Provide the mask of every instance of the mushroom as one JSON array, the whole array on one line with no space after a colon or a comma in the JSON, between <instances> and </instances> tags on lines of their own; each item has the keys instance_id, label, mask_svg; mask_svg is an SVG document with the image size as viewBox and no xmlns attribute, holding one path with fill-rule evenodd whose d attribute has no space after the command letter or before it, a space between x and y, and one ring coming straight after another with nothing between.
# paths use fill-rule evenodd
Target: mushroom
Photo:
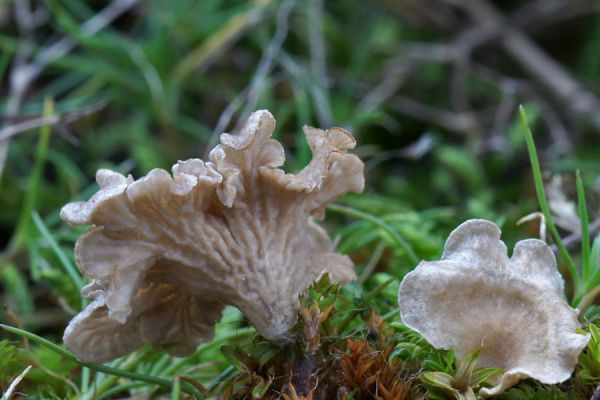
<instances>
[{"instance_id":1,"label":"mushroom","mask_svg":"<svg viewBox=\"0 0 600 400\"><path fill-rule=\"evenodd\" d=\"M190 354L200 342L210 340L223 306L229 304L240 309L264 337L272 340L283 338L296 321L300 295L323 274L328 274L333 283L344 284L355 278L351 259L334 252L334 247L326 232L312 221L310 217L323 218L326 204L348 192L361 192L364 186L363 164L358 157L346 152L355 146L354 138L342 128L332 128L326 131L310 127L303 128L314 156L309 165L295 175L280 170L285 158L281 144L270 137L275 127L275 120L269 111L254 112L238 135L222 134L218 145L210 153L208 163L198 159L179 161L172 169L172 175L161 169L154 169L138 180L107 170L98 170L96 177L100 190L87 201L67 204L61 211L61 218L72 225L93 225L92 229L78 238L75 248L77 266L92 281L81 293L93 301L67 326L63 341L81 360L103 362L132 351L148 341L178 356Z\"/></svg>"},{"instance_id":2,"label":"mushroom","mask_svg":"<svg viewBox=\"0 0 600 400\"><path fill-rule=\"evenodd\" d=\"M503 373L491 380L493 387L480 389L480 395L487 396L497 395L524 378L532 378L546 384L555 384L566 380L571 376L579 354L587 345L589 335L577 334L577 311L571 308L563 298L564 282L557 269L555 257L546 243L536 239L529 239L518 242L509 260L505 244L500 239L500 230L494 223L484 220L468 220L452 232L446 242L441 261L422 261L417 268L405 276L399 290L399 302L402 320L405 325L418 332L435 348L454 349L460 359L481 348L477 368L489 367L501 369Z\"/></svg>"}]
</instances>

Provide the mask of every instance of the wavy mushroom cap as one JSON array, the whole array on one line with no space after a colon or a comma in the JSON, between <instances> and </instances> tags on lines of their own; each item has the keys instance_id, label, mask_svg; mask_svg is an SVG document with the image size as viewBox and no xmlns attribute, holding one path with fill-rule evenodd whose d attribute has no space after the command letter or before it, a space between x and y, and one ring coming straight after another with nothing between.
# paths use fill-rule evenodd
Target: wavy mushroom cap
<instances>
[{"instance_id":1,"label":"wavy mushroom cap","mask_svg":"<svg viewBox=\"0 0 600 400\"><path fill-rule=\"evenodd\" d=\"M545 242L533 238L517 242L512 257L508 259L506 246L500 239L500 230L493 222L482 220L470 220L462 224L451 233L446 243L442 260L433 262L423 261L415 270L406 275L399 289L399 304L403 323L418 332L436 348L453 349L461 359L480 347L481 351L477 366L499 368L505 372L493 381L494 387L481 389L480 394L486 396L497 395L524 378L532 378L547 384L555 384L566 380L571 376L580 352L586 347L589 337L577 333L577 312L568 305L563 297L564 282L557 269L555 257Z\"/></svg>"},{"instance_id":2,"label":"wavy mushroom cap","mask_svg":"<svg viewBox=\"0 0 600 400\"><path fill-rule=\"evenodd\" d=\"M253 113L239 135L222 134L218 145L210 153L208 163L196 158L179 162L172 168L172 174L157 168L138 180L107 170L99 170L96 179L101 189L88 201L67 204L61 211L61 218L72 225L93 224L93 228L76 242L76 261L81 271L94 281L81 291L94 301L72 320L65 332L64 340L68 348L85 361L106 361L135 350L148 340L176 355L187 355L201 342L211 339L214 325L225 303L238 307L267 339L281 338L296 322L299 295L326 272L334 283L344 284L355 278L350 258L335 253L327 233L311 221L310 216L321 218L326 205L349 191L361 192L364 185L363 164L357 156L347 153L355 144L353 137L340 127L325 131L305 126L305 133L314 156L309 165L297 174L288 174L278 168L286 161L280 142L270 139L276 122L268 110Z\"/></svg>"}]
</instances>

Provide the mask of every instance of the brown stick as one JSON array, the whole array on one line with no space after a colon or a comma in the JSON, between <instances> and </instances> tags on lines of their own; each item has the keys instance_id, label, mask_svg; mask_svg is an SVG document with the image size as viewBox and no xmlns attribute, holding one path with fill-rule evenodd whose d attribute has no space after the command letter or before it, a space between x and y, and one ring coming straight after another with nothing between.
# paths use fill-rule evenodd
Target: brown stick
<instances>
[{"instance_id":1,"label":"brown stick","mask_svg":"<svg viewBox=\"0 0 600 400\"><path fill-rule=\"evenodd\" d=\"M29 52L22 50L17 53L10 72L10 89L9 98L4 116L8 121L12 121L17 115L23 103L27 89L48 64L70 52L76 46L76 42L67 36L40 50L36 58L28 64L27 59ZM105 8L82 24L81 28L83 35L93 35L107 26L125 12L136 4L140 0L115 0ZM34 15L30 9L29 1L21 0L15 0L15 7L16 18L22 40L27 44L31 45L31 35L36 26ZM10 137L0 141L0 178L2 175L10 142ZM25 49L29 46L21 46L20 49Z\"/></svg>"},{"instance_id":2,"label":"brown stick","mask_svg":"<svg viewBox=\"0 0 600 400\"><path fill-rule=\"evenodd\" d=\"M568 249L571 249L580 243L582 238L580 232L574 233L564 238L563 241L564 246ZM597 235L600 231L600 219L593 221L589 226L589 231L591 236ZM552 245L551 248L554 253L558 253L558 249L556 245Z\"/></svg>"},{"instance_id":3,"label":"brown stick","mask_svg":"<svg viewBox=\"0 0 600 400\"><path fill-rule=\"evenodd\" d=\"M575 114L588 120L596 129L600 131L600 101L593 93L589 91L562 66L551 57L526 35L520 30L509 25L503 16L487 0L446 0L467 12L478 24L497 27L502 30L500 44L507 54L527 72L547 88Z\"/></svg>"}]
</instances>

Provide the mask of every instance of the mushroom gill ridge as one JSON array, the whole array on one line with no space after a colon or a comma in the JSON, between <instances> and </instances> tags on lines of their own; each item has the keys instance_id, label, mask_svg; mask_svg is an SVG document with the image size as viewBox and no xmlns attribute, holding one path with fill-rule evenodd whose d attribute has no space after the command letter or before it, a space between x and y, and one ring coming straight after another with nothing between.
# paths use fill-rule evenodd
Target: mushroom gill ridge
<instances>
[{"instance_id":1,"label":"mushroom gill ridge","mask_svg":"<svg viewBox=\"0 0 600 400\"><path fill-rule=\"evenodd\" d=\"M92 229L78 239L75 251L78 268L93 281L81 291L93 302L71 321L65 332L64 341L81 359L88 361L105 361L134 350L147 341L178 355L190 354L197 344L212 337L212 328L225 304L237 306L267 339L282 338L296 321L299 295L326 272L334 283L345 284L354 278L353 265L348 257L336 254L327 233L310 219L322 218L325 206L349 191L360 192L364 187L363 164L358 157L347 152L356 145L351 135L339 127L325 131L305 126L305 132L314 157L307 167L297 174L288 174L279 168L285 161L283 147L271 137L276 122L268 111L258 111L252 114L238 135L223 134L218 145L210 152L209 161L194 159L179 162L172 167L172 175L159 168L136 180L108 170L98 170L96 178L101 189L87 201L67 204L61 211L61 218L72 225L93 225ZM98 336L108 333L128 340L98 340ZM169 324L156 324L160 320L168 315Z\"/></svg>"}]
</instances>

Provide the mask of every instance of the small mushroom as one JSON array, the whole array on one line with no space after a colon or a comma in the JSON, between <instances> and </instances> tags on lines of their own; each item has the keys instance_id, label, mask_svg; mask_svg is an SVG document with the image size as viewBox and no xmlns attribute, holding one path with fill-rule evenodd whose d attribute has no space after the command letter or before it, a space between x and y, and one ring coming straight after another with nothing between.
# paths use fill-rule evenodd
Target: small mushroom
<instances>
[{"instance_id":1,"label":"small mushroom","mask_svg":"<svg viewBox=\"0 0 600 400\"><path fill-rule=\"evenodd\" d=\"M460 359L481 347L477 367L499 368L504 372L495 378L494 387L481 389L480 394L484 396L497 395L524 378L532 378L546 384L555 384L566 380L571 376L579 354L587 345L589 335L577 334L577 311L571 308L563 298L564 282L558 271L554 255L545 242L535 239L529 239L518 242L510 259L506 247L500 239L500 230L494 223L483 220L469 220L462 224L449 235L441 261L422 261L415 270L406 275L399 288L399 302L403 324L420 333L435 348L454 349Z\"/></svg>"},{"instance_id":2,"label":"small mushroom","mask_svg":"<svg viewBox=\"0 0 600 400\"><path fill-rule=\"evenodd\" d=\"M254 112L238 135L222 134L218 145L210 153L208 163L196 158L179 162L172 168L172 174L157 168L138 180L107 170L98 170L96 178L101 189L87 201L67 204L61 211L61 218L72 225L94 225L76 243L76 262L82 272L93 280L81 293L93 301L69 323L64 336L64 343L83 360L102 362L133 351L148 341L178 356L190 354L200 342L210 340L223 306L229 304L238 307L267 339L281 339L296 321L300 295L323 274L328 273L332 282L344 284L355 278L352 261L346 256L336 254L327 233L312 221L311 216L322 218L326 204L350 191L361 192L364 186L363 165L359 158L346 152L356 146L353 137L340 127L325 131L309 127L304 129L313 154L311 163L296 175L279 170L285 159L281 144L270 138L276 122L268 111Z\"/></svg>"}]
</instances>

